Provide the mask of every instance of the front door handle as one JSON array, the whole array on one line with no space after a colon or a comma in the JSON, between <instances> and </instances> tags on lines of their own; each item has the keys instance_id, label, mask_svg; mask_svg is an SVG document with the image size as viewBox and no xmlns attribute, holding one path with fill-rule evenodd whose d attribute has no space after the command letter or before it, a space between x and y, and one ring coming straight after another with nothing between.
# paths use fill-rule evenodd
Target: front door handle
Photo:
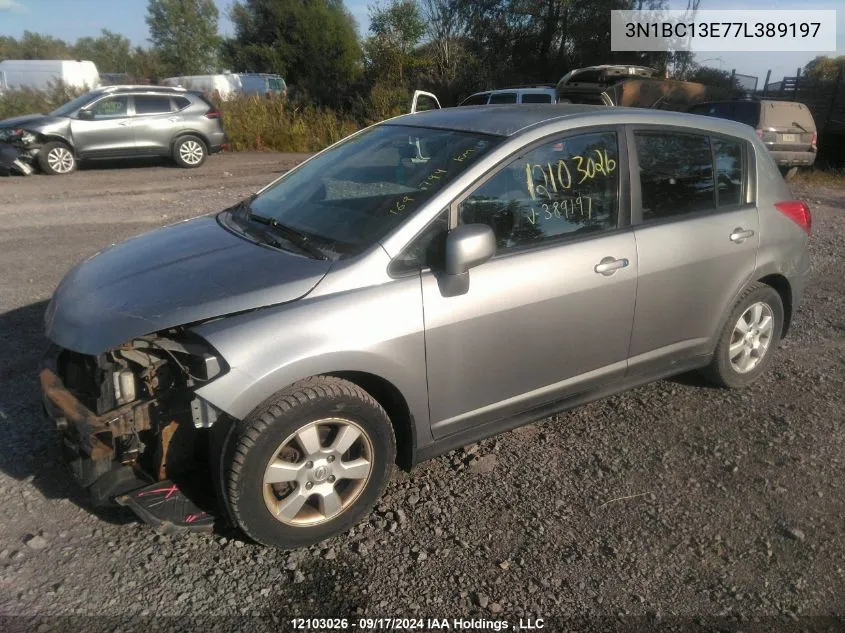
<instances>
[{"instance_id":1,"label":"front door handle","mask_svg":"<svg viewBox=\"0 0 845 633\"><path fill-rule=\"evenodd\" d=\"M617 259L609 256L603 258L594 268L595 272L607 276L614 274L616 270L629 266L629 260L624 258Z\"/></svg>"},{"instance_id":2,"label":"front door handle","mask_svg":"<svg viewBox=\"0 0 845 633\"><path fill-rule=\"evenodd\" d=\"M752 237L754 234L754 230L747 230L740 227L736 227L733 231L730 236L730 240L736 243L742 243L748 238Z\"/></svg>"}]
</instances>

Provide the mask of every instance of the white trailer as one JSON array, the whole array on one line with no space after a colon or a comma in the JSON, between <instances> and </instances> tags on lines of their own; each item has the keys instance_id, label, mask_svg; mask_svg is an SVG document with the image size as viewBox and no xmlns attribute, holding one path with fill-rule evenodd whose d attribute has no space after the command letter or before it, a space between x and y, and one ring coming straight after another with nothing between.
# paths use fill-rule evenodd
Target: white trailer
<instances>
[{"instance_id":1,"label":"white trailer","mask_svg":"<svg viewBox=\"0 0 845 633\"><path fill-rule=\"evenodd\" d=\"M80 89L93 89L100 86L100 77L96 66L92 61L72 60L2 60L0 64L0 91L12 89L27 88L39 90L46 90L60 82L69 87Z\"/></svg>"}]
</instances>

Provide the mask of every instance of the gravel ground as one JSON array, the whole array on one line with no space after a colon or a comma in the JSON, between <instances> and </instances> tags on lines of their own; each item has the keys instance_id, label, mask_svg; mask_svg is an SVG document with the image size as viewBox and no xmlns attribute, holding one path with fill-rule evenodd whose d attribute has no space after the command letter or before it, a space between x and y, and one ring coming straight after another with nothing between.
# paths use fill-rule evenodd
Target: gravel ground
<instances>
[{"instance_id":1,"label":"gravel ground","mask_svg":"<svg viewBox=\"0 0 845 633\"><path fill-rule=\"evenodd\" d=\"M41 415L35 368L44 344L40 318L53 288L72 264L108 244L163 224L224 207L254 190L303 158L293 154L218 155L196 172L160 165L84 170L67 177L0 178L0 564L0 629L48 631L62 623L71 628L122 630L109 616L132 615L132 623L196 629L217 622L229 631L270 622L270 630L288 630L292 617L401 617L478 618L516 623L543 617L546 630L629 628L657 623L689 630L745 622L743 630L780 630L791 626L842 631L845 608L845 385L845 190L824 189L807 192L814 213L812 277L804 302L769 374L741 393L715 389L690 376L659 382L476 444L421 465L411 475L397 472L376 510L350 533L307 550L283 553L246 542L237 534L165 536L138 522L124 510L93 511L68 476L53 431Z\"/></svg>"}]
</instances>

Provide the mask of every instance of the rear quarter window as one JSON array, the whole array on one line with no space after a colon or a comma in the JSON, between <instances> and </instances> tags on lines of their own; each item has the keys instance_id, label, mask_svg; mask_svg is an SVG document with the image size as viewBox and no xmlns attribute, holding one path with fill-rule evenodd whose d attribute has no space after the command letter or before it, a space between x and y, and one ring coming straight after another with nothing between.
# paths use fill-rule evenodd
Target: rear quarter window
<instances>
[{"instance_id":1,"label":"rear quarter window","mask_svg":"<svg viewBox=\"0 0 845 633\"><path fill-rule=\"evenodd\" d=\"M192 103L187 98L183 97L174 97L173 100L176 110L181 110L187 108Z\"/></svg>"}]
</instances>

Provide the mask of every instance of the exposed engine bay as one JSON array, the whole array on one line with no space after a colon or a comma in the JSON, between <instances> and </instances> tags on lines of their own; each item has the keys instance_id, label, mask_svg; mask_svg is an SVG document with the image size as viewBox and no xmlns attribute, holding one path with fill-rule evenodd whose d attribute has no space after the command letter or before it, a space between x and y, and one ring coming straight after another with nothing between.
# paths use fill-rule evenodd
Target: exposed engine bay
<instances>
[{"instance_id":1,"label":"exposed engine bay","mask_svg":"<svg viewBox=\"0 0 845 633\"><path fill-rule=\"evenodd\" d=\"M184 481L199 473L208 473L209 440L207 431L222 414L194 394L194 389L225 372L223 363L203 340L177 328L161 333L137 338L95 357L55 347L47 354L40 377L46 408L61 432L66 456L77 479L90 490L95 503L104 504L119 496L158 482Z\"/></svg>"}]
</instances>

